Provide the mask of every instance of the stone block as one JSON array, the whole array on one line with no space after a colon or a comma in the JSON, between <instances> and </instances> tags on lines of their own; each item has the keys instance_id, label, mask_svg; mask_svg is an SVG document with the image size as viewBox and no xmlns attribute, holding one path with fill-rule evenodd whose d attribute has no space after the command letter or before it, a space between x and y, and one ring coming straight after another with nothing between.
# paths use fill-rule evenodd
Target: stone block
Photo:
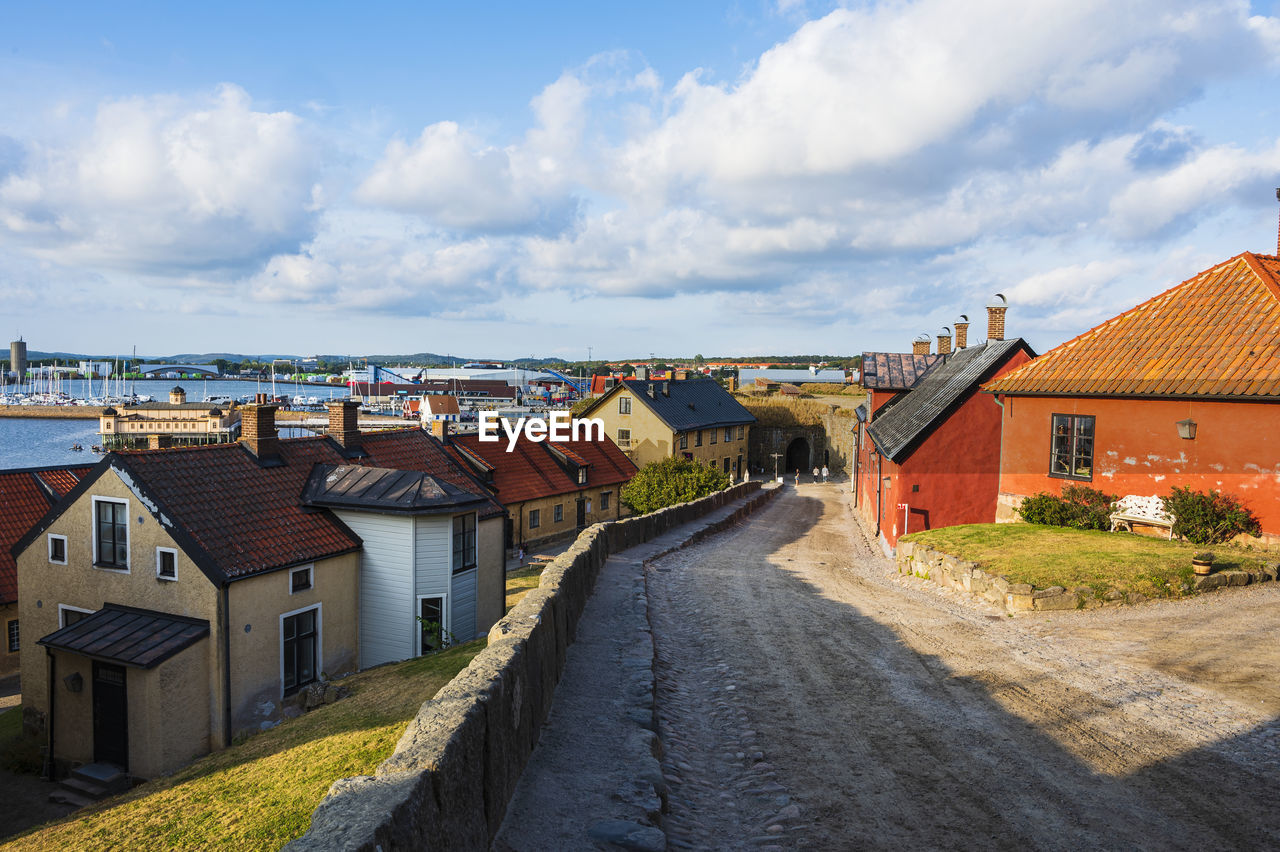
<instances>
[{"instance_id":1,"label":"stone block","mask_svg":"<svg viewBox=\"0 0 1280 852\"><path fill-rule=\"evenodd\" d=\"M1011 585L1005 577L1001 576L994 576L988 575L990 583L991 589L1001 597L1001 598L1010 591Z\"/></svg>"},{"instance_id":2,"label":"stone block","mask_svg":"<svg viewBox=\"0 0 1280 852\"><path fill-rule=\"evenodd\" d=\"M1280 562L1267 562L1262 565L1261 568L1262 573L1271 581L1277 581L1280 570Z\"/></svg>"},{"instance_id":3,"label":"stone block","mask_svg":"<svg viewBox=\"0 0 1280 852\"><path fill-rule=\"evenodd\" d=\"M1063 587L1052 587L1041 592L1033 594L1033 608L1037 611L1061 611L1078 609L1081 600L1074 592L1067 592Z\"/></svg>"},{"instance_id":4,"label":"stone block","mask_svg":"<svg viewBox=\"0 0 1280 852\"><path fill-rule=\"evenodd\" d=\"M1031 587L1027 584L1010 584L1010 590L1005 595L1005 609L1010 612L1017 612L1032 611L1034 607Z\"/></svg>"},{"instance_id":5,"label":"stone block","mask_svg":"<svg viewBox=\"0 0 1280 852\"><path fill-rule=\"evenodd\" d=\"M1226 574L1205 574L1196 578L1193 583L1192 588L1197 591L1210 591L1214 588L1220 588L1226 585Z\"/></svg>"},{"instance_id":6,"label":"stone block","mask_svg":"<svg viewBox=\"0 0 1280 852\"><path fill-rule=\"evenodd\" d=\"M916 543L912 541L899 541L897 550L899 559L910 559L916 548Z\"/></svg>"},{"instance_id":7,"label":"stone block","mask_svg":"<svg viewBox=\"0 0 1280 852\"><path fill-rule=\"evenodd\" d=\"M1248 572L1244 571L1227 571L1229 572L1221 572L1228 578L1227 583L1230 586L1243 586L1248 584L1252 578Z\"/></svg>"}]
</instances>

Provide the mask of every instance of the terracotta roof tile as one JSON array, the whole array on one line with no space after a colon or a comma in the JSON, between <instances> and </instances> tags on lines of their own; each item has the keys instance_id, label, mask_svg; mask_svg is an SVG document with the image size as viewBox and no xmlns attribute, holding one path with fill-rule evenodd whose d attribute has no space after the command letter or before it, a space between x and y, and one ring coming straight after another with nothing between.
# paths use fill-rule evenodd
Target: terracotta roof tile
<instances>
[{"instance_id":1,"label":"terracotta roof tile","mask_svg":"<svg viewBox=\"0 0 1280 852\"><path fill-rule=\"evenodd\" d=\"M74 467L38 468L0 471L0 571L0 602L10 602L17 599L16 562L10 549L48 512L57 499L62 497L86 474L91 470L93 466L73 466Z\"/></svg>"},{"instance_id":2,"label":"terracotta roof tile","mask_svg":"<svg viewBox=\"0 0 1280 852\"><path fill-rule=\"evenodd\" d=\"M335 442L322 436L280 440L279 444L280 466L263 466L239 443L112 454L113 463L130 473L175 523L205 552L217 570L230 579L337 555L357 548L361 541L331 513L305 507L302 492L316 464L352 464L428 473L471 493L482 494L485 489L442 450L439 442L418 428L363 435L361 445L367 454L362 458L348 459ZM480 510L482 518L504 513L502 507L486 495L487 507Z\"/></svg>"},{"instance_id":3,"label":"terracotta roof tile","mask_svg":"<svg viewBox=\"0 0 1280 852\"><path fill-rule=\"evenodd\" d=\"M495 442L480 442L477 435L459 435L450 438L450 445L482 460L494 470L493 479L498 498L506 504L575 492L585 489L625 483L635 475L637 467L607 436L601 441L575 441L557 442L555 446L567 457L588 464L588 478L586 486L579 486L543 442L530 442L521 436L512 452L508 453L506 440Z\"/></svg>"},{"instance_id":4,"label":"terracotta roof tile","mask_svg":"<svg viewBox=\"0 0 1280 852\"><path fill-rule=\"evenodd\" d=\"M1187 397L1280 398L1280 257L1244 253L1213 267L1061 345L984 387L994 393L1037 395Z\"/></svg>"}]
</instances>

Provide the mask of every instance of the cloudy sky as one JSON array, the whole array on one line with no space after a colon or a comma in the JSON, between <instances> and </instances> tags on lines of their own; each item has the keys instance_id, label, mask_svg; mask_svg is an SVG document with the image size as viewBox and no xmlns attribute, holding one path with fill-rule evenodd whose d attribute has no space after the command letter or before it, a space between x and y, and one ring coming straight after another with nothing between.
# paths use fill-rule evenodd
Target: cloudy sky
<instances>
[{"instance_id":1,"label":"cloudy sky","mask_svg":"<svg viewBox=\"0 0 1280 852\"><path fill-rule=\"evenodd\" d=\"M1280 149L1280 2L936 0L838 5L798 0L717 2L425 4L189 4L1 3L0 54L0 317L35 350L126 352L456 353L472 357L686 355L898 351L967 312L985 338L984 304L995 291L1009 297L1009 328L1041 351L1239 251L1276 251Z\"/></svg>"}]
</instances>

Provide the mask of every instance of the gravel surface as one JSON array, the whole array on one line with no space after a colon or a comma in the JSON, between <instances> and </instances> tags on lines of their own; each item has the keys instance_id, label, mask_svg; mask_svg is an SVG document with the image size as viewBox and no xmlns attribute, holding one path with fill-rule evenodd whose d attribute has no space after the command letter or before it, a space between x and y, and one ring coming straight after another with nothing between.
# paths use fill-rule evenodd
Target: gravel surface
<instances>
[{"instance_id":1,"label":"gravel surface","mask_svg":"<svg viewBox=\"0 0 1280 852\"><path fill-rule=\"evenodd\" d=\"M848 848L1239 849L1280 847L1280 680L1277 676L1280 583L1230 590L1191 600L1094 611L1004 616L993 606L898 573L869 547L849 508L847 486L807 484L787 491L736 529L651 563L646 570L650 617L656 648L657 702L670 804L662 824L672 848Z\"/></svg>"}]
</instances>

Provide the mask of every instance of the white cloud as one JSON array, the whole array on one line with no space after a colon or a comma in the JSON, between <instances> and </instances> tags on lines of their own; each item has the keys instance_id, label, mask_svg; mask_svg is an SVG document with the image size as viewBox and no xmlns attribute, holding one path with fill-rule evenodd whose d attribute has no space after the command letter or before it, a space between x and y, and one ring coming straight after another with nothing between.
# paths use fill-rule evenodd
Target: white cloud
<instances>
[{"instance_id":1,"label":"white cloud","mask_svg":"<svg viewBox=\"0 0 1280 852\"><path fill-rule=\"evenodd\" d=\"M0 181L0 240L56 261L132 271L242 268L309 235L318 156L294 114L255 112L245 91L227 84L210 97L194 102L172 97L130 98L103 103L97 110L92 129L85 137L60 144L30 144L23 167Z\"/></svg>"}]
</instances>

